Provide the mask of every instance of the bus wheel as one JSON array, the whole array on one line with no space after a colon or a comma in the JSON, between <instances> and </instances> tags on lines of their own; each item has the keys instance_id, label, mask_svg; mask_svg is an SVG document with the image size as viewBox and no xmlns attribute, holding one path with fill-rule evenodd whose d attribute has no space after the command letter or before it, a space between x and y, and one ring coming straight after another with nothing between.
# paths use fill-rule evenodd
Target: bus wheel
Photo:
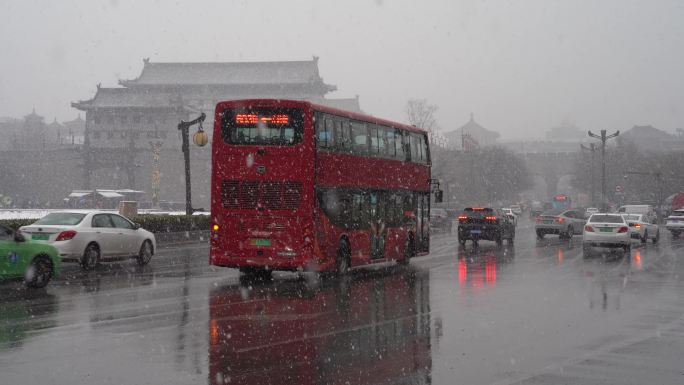
<instances>
[{"instance_id":1,"label":"bus wheel","mask_svg":"<svg viewBox=\"0 0 684 385\"><path fill-rule=\"evenodd\" d=\"M351 254L350 247L346 240L342 240L338 248L336 259L336 271L335 271L338 276L342 276L348 274L350 267L350 262Z\"/></svg>"}]
</instances>

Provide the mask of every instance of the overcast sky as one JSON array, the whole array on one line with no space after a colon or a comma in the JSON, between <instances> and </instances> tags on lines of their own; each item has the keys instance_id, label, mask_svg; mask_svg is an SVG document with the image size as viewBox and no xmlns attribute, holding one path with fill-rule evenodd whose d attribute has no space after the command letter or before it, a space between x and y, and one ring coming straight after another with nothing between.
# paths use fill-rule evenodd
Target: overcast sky
<instances>
[{"instance_id":1,"label":"overcast sky","mask_svg":"<svg viewBox=\"0 0 684 385\"><path fill-rule=\"evenodd\" d=\"M138 1L6 0L0 4L0 52L0 116L21 117L34 108L49 121L74 119L78 112L70 107L70 102L93 97L96 83L115 87L118 80L138 77L144 56L154 62L310 60L313 55L320 56L319 67L324 81L339 88L328 97L352 97L358 93L363 110L377 116L405 121L404 105L409 98L425 98L439 107L438 122L445 131L456 129L467 121L471 111L481 125L501 133L504 139L541 137L548 128L570 119L583 129L626 129L636 124L650 124L669 131L684 125L684 1L619 0L405 1L380 0L244 1Z\"/></svg>"}]
</instances>

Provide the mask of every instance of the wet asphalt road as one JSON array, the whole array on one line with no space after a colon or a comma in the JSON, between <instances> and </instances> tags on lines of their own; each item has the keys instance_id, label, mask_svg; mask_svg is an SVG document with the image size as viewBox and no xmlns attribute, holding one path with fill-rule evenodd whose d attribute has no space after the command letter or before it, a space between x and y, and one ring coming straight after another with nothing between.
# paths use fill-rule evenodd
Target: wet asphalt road
<instances>
[{"instance_id":1,"label":"wet asphalt road","mask_svg":"<svg viewBox=\"0 0 684 385\"><path fill-rule=\"evenodd\" d=\"M498 248L492 243L482 241L479 247L459 247L455 235L433 234L431 255L414 259L408 267L381 265L354 270L349 278L321 280L284 273L265 283L240 279L236 271L208 266L206 245L161 250L149 266L140 269L131 261L103 265L89 274L67 264L61 278L42 291L27 291L18 283L0 283L0 384L424 384L684 384L684 240L674 240L663 230L660 244L635 244L628 258L612 255L583 260L580 236L569 242L550 236L542 241L535 241L530 222L520 222L515 245Z\"/></svg>"}]
</instances>

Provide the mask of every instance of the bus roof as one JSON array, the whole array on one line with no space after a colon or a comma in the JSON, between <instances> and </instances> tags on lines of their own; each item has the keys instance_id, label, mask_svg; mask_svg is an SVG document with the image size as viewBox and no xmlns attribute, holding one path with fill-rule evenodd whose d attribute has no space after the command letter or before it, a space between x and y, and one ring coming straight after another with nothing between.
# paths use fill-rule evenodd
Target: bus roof
<instances>
[{"instance_id":1,"label":"bus roof","mask_svg":"<svg viewBox=\"0 0 684 385\"><path fill-rule=\"evenodd\" d=\"M306 101L285 99L244 99L240 100L231 100L218 102L216 106L216 118L217 122L219 111L225 108L237 106L243 106L248 105L257 106L261 105L266 106L280 105L290 107L307 107L319 111L371 123L405 129L409 131L426 134L425 130L418 127L374 117L370 115L338 109Z\"/></svg>"}]
</instances>

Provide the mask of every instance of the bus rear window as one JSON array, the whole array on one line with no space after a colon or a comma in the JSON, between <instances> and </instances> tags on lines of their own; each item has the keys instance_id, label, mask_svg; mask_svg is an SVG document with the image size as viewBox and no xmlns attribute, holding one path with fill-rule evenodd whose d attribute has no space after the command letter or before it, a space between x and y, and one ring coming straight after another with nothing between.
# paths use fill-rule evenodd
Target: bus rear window
<instances>
[{"instance_id":1,"label":"bus rear window","mask_svg":"<svg viewBox=\"0 0 684 385\"><path fill-rule=\"evenodd\" d=\"M224 111L222 126L222 137L225 143L239 145L293 145L301 142L303 133L303 109L292 109L280 108L276 109L264 108L241 108L233 110L228 109Z\"/></svg>"}]
</instances>

